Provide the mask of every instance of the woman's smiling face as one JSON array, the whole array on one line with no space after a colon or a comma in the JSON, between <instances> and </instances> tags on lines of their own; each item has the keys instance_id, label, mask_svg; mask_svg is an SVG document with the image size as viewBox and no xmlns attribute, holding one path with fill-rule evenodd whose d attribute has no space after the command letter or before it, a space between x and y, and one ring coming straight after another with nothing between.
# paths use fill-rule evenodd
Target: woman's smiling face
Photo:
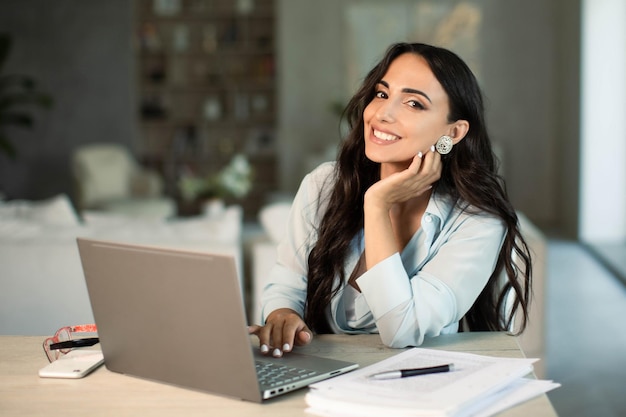
<instances>
[{"instance_id":1,"label":"woman's smiling face","mask_svg":"<svg viewBox=\"0 0 626 417\"><path fill-rule=\"evenodd\" d=\"M367 157L374 162L394 164L400 169L406 168L418 152L425 153L443 135L452 135L454 124L448 121L449 107L447 94L434 75L426 61L421 56L411 53L406 53L397 57L391 64L386 73L376 86L375 96L365 109L363 114L364 124L365 152Z\"/></svg>"}]
</instances>

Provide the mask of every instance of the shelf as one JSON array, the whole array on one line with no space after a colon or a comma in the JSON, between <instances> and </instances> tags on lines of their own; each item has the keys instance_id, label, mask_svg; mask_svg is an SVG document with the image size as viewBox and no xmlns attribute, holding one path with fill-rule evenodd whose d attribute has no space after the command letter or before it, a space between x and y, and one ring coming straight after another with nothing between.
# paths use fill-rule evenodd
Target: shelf
<instances>
[{"instance_id":1,"label":"shelf","mask_svg":"<svg viewBox=\"0 0 626 417\"><path fill-rule=\"evenodd\" d=\"M205 173L217 171L229 162L233 155L241 153L247 156L255 172L255 187L243 204L245 218L255 218L256 212L265 201L265 195L277 190L276 124L275 35L274 0L135 0L135 41L137 100L136 122L140 134L137 147L144 162L161 171L165 179L167 192L176 198L178 177L183 170Z\"/></svg>"},{"instance_id":2,"label":"shelf","mask_svg":"<svg viewBox=\"0 0 626 417\"><path fill-rule=\"evenodd\" d=\"M143 19L153 19L157 21L188 21L210 19L230 19L234 18L245 19L274 19L274 7L273 0L195 0L167 1L140 0L137 5L137 9Z\"/></svg>"}]
</instances>

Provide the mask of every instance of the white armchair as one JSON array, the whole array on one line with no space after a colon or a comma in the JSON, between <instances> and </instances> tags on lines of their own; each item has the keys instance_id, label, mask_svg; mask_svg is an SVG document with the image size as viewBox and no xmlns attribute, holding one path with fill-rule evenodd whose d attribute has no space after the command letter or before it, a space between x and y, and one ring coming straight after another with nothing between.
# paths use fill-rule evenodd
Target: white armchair
<instances>
[{"instance_id":1,"label":"white armchair","mask_svg":"<svg viewBox=\"0 0 626 417\"><path fill-rule=\"evenodd\" d=\"M175 215L176 210L175 203L169 198L162 196L163 186L161 177L154 171L146 169L140 166L125 146L117 144L105 143L98 143L81 146L74 151L72 159L72 170L77 190L77 203L79 210L100 210L122 214L145 217L164 218Z\"/></svg>"}]
</instances>

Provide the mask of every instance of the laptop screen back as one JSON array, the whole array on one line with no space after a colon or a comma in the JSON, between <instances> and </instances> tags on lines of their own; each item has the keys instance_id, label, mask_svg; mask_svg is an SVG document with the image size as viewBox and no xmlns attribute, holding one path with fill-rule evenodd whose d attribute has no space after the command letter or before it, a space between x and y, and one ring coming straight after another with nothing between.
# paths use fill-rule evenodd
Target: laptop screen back
<instances>
[{"instance_id":1,"label":"laptop screen back","mask_svg":"<svg viewBox=\"0 0 626 417\"><path fill-rule=\"evenodd\" d=\"M253 359L235 261L229 256L148 247L78 238L78 243L89 295L107 368L112 371L254 401L261 401Z\"/></svg>"}]
</instances>

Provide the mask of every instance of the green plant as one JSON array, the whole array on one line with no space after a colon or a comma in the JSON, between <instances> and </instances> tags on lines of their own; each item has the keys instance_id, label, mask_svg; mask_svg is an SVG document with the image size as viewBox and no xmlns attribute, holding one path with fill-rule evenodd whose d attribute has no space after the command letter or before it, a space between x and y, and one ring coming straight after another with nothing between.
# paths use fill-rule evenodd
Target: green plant
<instances>
[{"instance_id":1,"label":"green plant","mask_svg":"<svg viewBox=\"0 0 626 417\"><path fill-rule=\"evenodd\" d=\"M240 199L245 197L251 189L253 172L250 164L244 155L240 154L236 154L232 159L229 164L220 171L214 174L198 177L189 173L182 176L179 181L179 189L183 198L189 201L196 199L225 198L233 198Z\"/></svg>"},{"instance_id":2,"label":"green plant","mask_svg":"<svg viewBox=\"0 0 626 417\"><path fill-rule=\"evenodd\" d=\"M38 90L36 81L31 77L23 75L13 74L4 74L4 65L9 55L13 43L10 35L6 33L0 33L0 152L5 154L12 159L16 158L17 152L7 132L9 127L31 128L34 124L34 119L30 111L29 107L34 105L44 108L50 108L52 104L52 100L49 95Z\"/></svg>"}]
</instances>

